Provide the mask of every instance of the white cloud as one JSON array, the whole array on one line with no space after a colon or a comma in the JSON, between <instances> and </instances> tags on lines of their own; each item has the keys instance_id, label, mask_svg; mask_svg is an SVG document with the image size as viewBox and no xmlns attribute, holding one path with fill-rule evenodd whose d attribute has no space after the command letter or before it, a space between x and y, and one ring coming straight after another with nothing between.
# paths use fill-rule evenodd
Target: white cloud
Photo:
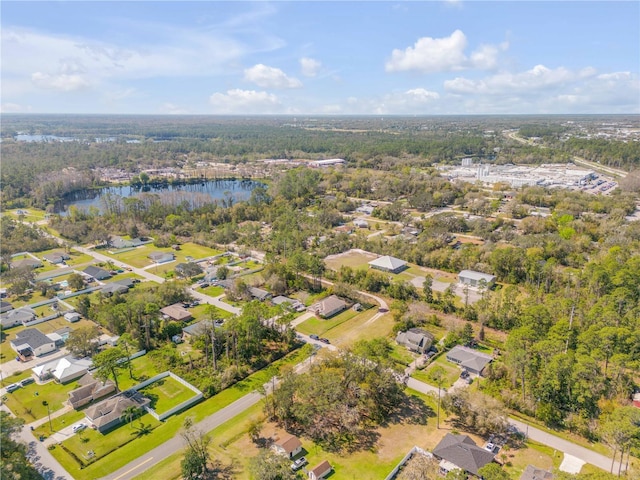
<instances>
[{"instance_id":1,"label":"white cloud","mask_svg":"<svg viewBox=\"0 0 640 480\"><path fill-rule=\"evenodd\" d=\"M288 76L280 69L274 67L270 67L263 64L258 64L248 69L245 69L244 74L244 79L257 85L263 88L275 88L280 89L295 88L299 88L303 85L298 79Z\"/></svg>"},{"instance_id":2,"label":"white cloud","mask_svg":"<svg viewBox=\"0 0 640 480\"><path fill-rule=\"evenodd\" d=\"M595 72L594 69L589 68L574 72L562 67L551 69L543 65L537 65L527 71L518 73L502 72L477 81L461 77L445 81L444 86L448 92L463 94L473 94L504 95L509 92L519 92L523 93L563 86L575 81L593 76Z\"/></svg>"},{"instance_id":3,"label":"white cloud","mask_svg":"<svg viewBox=\"0 0 640 480\"><path fill-rule=\"evenodd\" d=\"M31 75L32 82L37 86L42 88L55 90L65 92L70 92L87 89L91 86L91 82L81 75L75 74L65 74L51 75L40 72L36 72Z\"/></svg>"},{"instance_id":4,"label":"white cloud","mask_svg":"<svg viewBox=\"0 0 640 480\"><path fill-rule=\"evenodd\" d=\"M412 46L408 46L405 50L397 49L392 50L391 58L385 65L386 72L409 71L417 71L423 73L430 73L454 71L469 69L491 70L497 67L499 52L508 49L508 43L503 43L499 45L482 45L468 57L465 53L468 43L465 34L460 30L455 30L450 36L441 38L422 37Z\"/></svg>"},{"instance_id":5,"label":"white cloud","mask_svg":"<svg viewBox=\"0 0 640 480\"><path fill-rule=\"evenodd\" d=\"M0 113L25 113L33 111L31 106L25 106L20 104L14 103L4 103L0 105Z\"/></svg>"},{"instance_id":6,"label":"white cloud","mask_svg":"<svg viewBox=\"0 0 640 480\"><path fill-rule=\"evenodd\" d=\"M169 102L165 102L160 108L160 113L174 115L182 115L192 113L189 109L179 106Z\"/></svg>"},{"instance_id":7,"label":"white cloud","mask_svg":"<svg viewBox=\"0 0 640 480\"><path fill-rule=\"evenodd\" d=\"M437 92L429 91L425 89L421 88L412 89L405 92L407 96L419 102L425 102L437 99L441 97Z\"/></svg>"},{"instance_id":8,"label":"white cloud","mask_svg":"<svg viewBox=\"0 0 640 480\"><path fill-rule=\"evenodd\" d=\"M211 95L209 99L210 104L214 107L214 113L219 114L259 114L280 113L282 110L282 106L277 96L264 91L233 89L223 93L217 92Z\"/></svg>"},{"instance_id":9,"label":"white cloud","mask_svg":"<svg viewBox=\"0 0 640 480\"><path fill-rule=\"evenodd\" d=\"M301 71L304 76L311 77L315 77L318 73L322 65L320 61L308 57L304 57L300 59Z\"/></svg>"}]
</instances>

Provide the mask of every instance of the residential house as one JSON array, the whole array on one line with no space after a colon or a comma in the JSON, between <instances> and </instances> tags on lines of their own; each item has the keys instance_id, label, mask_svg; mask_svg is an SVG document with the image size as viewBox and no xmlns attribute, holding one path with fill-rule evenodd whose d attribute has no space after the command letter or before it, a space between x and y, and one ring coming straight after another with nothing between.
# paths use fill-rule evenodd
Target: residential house
<instances>
[{"instance_id":1,"label":"residential house","mask_svg":"<svg viewBox=\"0 0 640 480\"><path fill-rule=\"evenodd\" d=\"M211 331L211 328L215 326L214 322L210 320L202 320L200 321L182 328L183 333L183 337L196 337L204 334Z\"/></svg>"},{"instance_id":2,"label":"residential house","mask_svg":"<svg viewBox=\"0 0 640 480\"><path fill-rule=\"evenodd\" d=\"M366 220L359 218L353 221L353 225L358 228L368 228L368 223Z\"/></svg>"},{"instance_id":3,"label":"residential house","mask_svg":"<svg viewBox=\"0 0 640 480\"><path fill-rule=\"evenodd\" d=\"M83 406L98 400L110 394L115 392L115 385L113 381L109 380L104 381L104 382L93 377L92 373L87 373L78 380L79 387L68 393L69 397L69 404L76 410Z\"/></svg>"},{"instance_id":4,"label":"residential house","mask_svg":"<svg viewBox=\"0 0 640 480\"><path fill-rule=\"evenodd\" d=\"M1 315L0 316L0 325L4 328L9 328L18 325L23 325L34 320L36 318L36 314L34 310L30 308L26 307L22 307L22 308L11 310Z\"/></svg>"},{"instance_id":5,"label":"residential house","mask_svg":"<svg viewBox=\"0 0 640 480\"><path fill-rule=\"evenodd\" d=\"M63 315L63 316L65 320L71 323L75 323L81 319L81 315L79 313L75 312L68 312Z\"/></svg>"},{"instance_id":6,"label":"residential house","mask_svg":"<svg viewBox=\"0 0 640 480\"><path fill-rule=\"evenodd\" d=\"M412 328L407 331L398 333L396 339L397 344L404 346L411 351L418 353L423 354L430 350L434 340L434 336L430 333L419 328Z\"/></svg>"},{"instance_id":7,"label":"residential house","mask_svg":"<svg viewBox=\"0 0 640 480\"><path fill-rule=\"evenodd\" d=\"M102 293L107 296L111 296L112 294L116 293L120 294L127 293L129 289L133 286L133 281L129 278L117 280L106 284L100 289Z\"/></svg>"},{"instance_id":8,"label":"residential house","mask_svg":"<svg viewBox=\"0 0 640 480\"><path fill-rule=\"evenodd\" d=\"M249 287L248 290L252 298L262 301L269 299L273 296L271 293L265 290L259 288L253 287Z\"/></svg>"},{"instance_id":9,"label":"residential house","mask_svg":"<svg viewBox=\"0 0 640 480\"><path fill-rule=\"evenodd\" d=\"M469 437L465 435L459 435L448 433L445 436L432 451L433 455L440 461L440 473L445 475L450 471L456 469L460 469L472 475L478 476L478 470L494 460L494 454L480 447Z\"/></svg>"},{"instance_id":10,"label":"residential house","mask_svg":"<svg viewBox=\"0 0 640 480\"><path fill-rule=\"evenodd\" d=\"M14 308L11 303L7 302L2 300L1 302L0 300L0 313L5 313L13 309Z\"/></svg>"},{"instance_id":11,"label":"residential house","mask_svg":"<svg viewBox=\"0 0 640 480\"><path fill-rule=\"evenodd\" d=\"M294 310L299 312L304 310L307 308L298 300L294 299L284 296L276 296L271 299L271 302L275 305L283 305L288 307Z\"/></svg>"},{"instance_id":12,"label":"residential house","mask_svg":"<svg viewBox=\"0 0 640 480\"><path fill-rule=\"evenodd\" d=\"M323 318L328 318L348 308L346 302L335 295L331 295L317 303L311 309L319 316Z\"/></svg>"},{"instance_id":13,"label":"residential house","mask_svg":"<svg viewBox=\"0 0 640 480\"><path fill-rule=\"evenodd\" d=\"M10 342L13 349L25 360L29 359L33 356L40 356L56 350L55 342L38 330L34 328L28 328L16 334L16 338Z\"/></svg>"},{"instance_id":14,"label":"residential house","mask_svg":"<svg viewBox=\"0 0 640 480\"><path fill-rule=\"evenodd\" d=\"M180 304L174 304L161 309L160 312L170 318L177 321L187 321L193 318L191 313L187 310Z\"/></svg>"},{"instance_id":15,"label":"residential house","mask_svg":"<svg viewBox=\"0 0 640 480\"><path fill-rule=\"evenodd\" d=\"M523 473L520 478L520 480L553 480L554 476L553 473L543 469L541 469L531 465L528 465Z\"/></svg>"},{"instance_id":16,"label":"residential house","mask_svg":"<svg viewBox=\"0 0 640 480\"><path fill-rule=\"evenodd\" d=\"M348 225L341 225L339 226L334 228L334 231L340 233L352 234L353 232L353 227Z\"/></svg>"},{"instance_id":17,"label":"residential house","mask_svg":"<svg viewBox=\"0 0 640 480\"><path fill-rule=\"evenodd\" d=\"M36 366L31 370L39 380L43 381L52 378L59 383L67 383L85 375L93 365L92 361L88 358L80 359L76 359L69 355Z\"/></svg>"},{"instance_id":18,"label":"residential house","mask_svg":"<svg viewBox=\"0 0 640 480\"><path fill-rule=\"evenodd\" d=\"M371 268L395 274L399 273L407 268L407 262L404 261L391 256L383 256L367 263Z\"/></svg>"},{"instance_id":19,"label":"residential house","mask_svg":"<svg viewBox=\"0 0 640 480\"><path fill-rule=\"evenodd\" d=\"M99 267L93 266L87 266L83 271L84 274L96 280L103 280L111 277L111 273L106 270Z\"/></svg>"},{"instance_id":20,"label":"residential house","mask_svg":"<svg viewBox=\"0 0 640 480\"><path fill-rule=\"evenodd\" d=\"M366 215L370 215L372 214L374 210L374 206L366 204L364 204L358 207L357 207L355 211Z\"/></svg>"},{"instance_id":21,"label":"residential house","mask_svg":"<svg viewBox=\"0 0 640 480\"><path fill-rule=\"evenodd\" d=\"M464 369L476 375L481 375L482 370L493 360L492 356L479 352L467 347L457 345L447 352L446 357L448 361L458 364Z\"/></svg>"},{"instance_id":22,"label":"residential house","mask_svg":"<svg viewBox=\"0 0 640 480\"><path fill-rule=\"evenodd\" d=\"M61 264L70 259L70 256L64 252L54 252L42 255L42 258L52 264Z\"/></svg>"},{"instance_id":23,"label":"residential house","mask_svg":"<svg viewBox=\"0 0 640 480\"><path fill-rule=\"evenodd\" d=\"M154 251L156 252L151 252L148 256L154 263L158 264L170 262L174 260L175 256L173 252L166 252Z\"/></svg>"},{"instance_id":24,"label":"residential house","mask_svg":"<svg viewBox=\"0 0 640 480\"><path fill-rule=\"evenodd\" d=\"M474 287L479 287L483 285L483 283L486 288L490 288L494 285L496 278L494 275L474 271L470 270L464 270L459 273L458 278L460 283Z\"/></svg>"},{"instance_id":25,"label":"residential house","mask_svg":"<svg viewBox=\"0 0 640 480\"><path fill-rule=\"evenodd\" d=\"M11 262L11 269L17 269L27 267L34 269L42 266L42 261L29 257Z\"/></svg>"},{"instance_id":26,"label":"residential house","mask_svg":"<svg viewBox=\"0 0 640 480\"><path fill-rule=\"evenodd\" d=\"M137 247L146 244L144 243L149 243L150 240L144 241L140 238L135 238L128 240L116 235L111 235L109 243L112 247L116 249L131 248Z\"/></svg>"},{"instance_id":27,"label":"residential house","mask_svg":"<svg viewBox=\"0 0 640 480\"><path fill-rule=\"evenodd\" d=\"M197 276L203 273L203 269L198 263L192 262L185 263L180 263L175 266L174 271L177 276L185 278L189 278Z\"/></svg>"},{"instance_id":28,"label":"residential house","mask_svg":"<svg viewBox=\"0 0 640 480\"><path fill-rule=\"evenodd\" d=\"M294 457L302 451L302 445L299 439L295 436L290 434L286 434L281 438L275 441L272 446L272 449L278 454L285 456L290 459Z\"/></svg>"},{"instance_id":29,"label":"residential house","mask_svg":"<svg viewBox=\"0 0 640 480\"><path fill-rule=\"evenodd\" d=\"M108 430L120 424L123 420L122 415L129 407L146 408L152 401L144 396L138 391L128 390L89 407L85 411L86 418L99 432L104 433Z\"/></svg>"},{"instance_id":30,"label":"residential house","mask_svg":"<svg viewBox=\"0 0 640 480\"><path fill-rule=\"evenodd\" d=\"M311 480L320 480L325 478L333 469L329 462L325 460L308 471L308 478Z\"/></svg>"}]
</instances>

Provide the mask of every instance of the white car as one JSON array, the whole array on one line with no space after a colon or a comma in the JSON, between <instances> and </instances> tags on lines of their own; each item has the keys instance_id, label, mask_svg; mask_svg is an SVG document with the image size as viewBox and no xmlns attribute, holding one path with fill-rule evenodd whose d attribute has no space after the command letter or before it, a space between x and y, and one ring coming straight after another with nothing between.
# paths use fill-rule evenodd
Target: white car
<instances>
[{"instance_id":1,"label":"white car","mask_svg":"<svg viewBox=\"0 0 640 480\"><path fill-rule=\"evenodd\" d=\"M5 388L7 392L12 392L22 387L21 386L21 385L17 383L13 383L15 384L11 384Z\"/></svg>"},{"instance_id":2,"label":"white car","mask_svg":"<svg viewBox=\"0 0 640 480\"><path fill-rule=\"evenodd\" d=\"M87 425L83 423L81 423L74 425L72 428L73 433L77 433L87 428Z\"/></svg>"},{"instance_id":3,"label":"white car","mask_svg":"<svg viewBox=\"0 0 640 480\"><path fill-rule=\"evenodd\" d=\"M493 453L495 448L495 445L492 443L487 443L484 448L488 451Z\"/></svg>"}]
</instances>

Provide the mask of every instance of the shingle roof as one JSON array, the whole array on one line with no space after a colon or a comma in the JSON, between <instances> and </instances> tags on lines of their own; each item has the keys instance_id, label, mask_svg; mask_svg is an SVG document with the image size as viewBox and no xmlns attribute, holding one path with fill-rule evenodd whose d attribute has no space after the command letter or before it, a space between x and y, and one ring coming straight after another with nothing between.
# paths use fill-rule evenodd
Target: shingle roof
<instances>
[{"instance_id":1,"label":"shingle roof","mask_svg":"<svg viewBox=\"0 0 640 480\"><path fill-rule=\"evenodd\" d=\"M163 308L159 311L164 314L176 320L185 320L191 318L192 314L188 310L184 309L181 305L175 304Z\"/></svg>"},{"instance_id":2,"label":"shingle roof","mask_svg":"<svg viewBox=\"0 0 640 480\"><path fill-rule=\"evenodd\" d=\"M332 295L319 302L319 309L320 313L331 312L339 308L345 308L347 303L335 295Z\"/></svg>"},{"instance_id":3,"label":"shingle roof","mask_svg":"<svg viewBox=\"0 0 640 480\"><path fill-rule=\"evenodd\" d=\"M475 475L477 475L480 468L494 460L494 454L477 446L471 438L465 435L456 435L448 433L433 450L433 454L439 458L446 460L454 464L460 468Z\"/></svg>"},{"instance_id":4,"label":"shingle roof","mask_svg":"<svg viewBox=\"0 0 640 480\"><path fill-rule=\"evenodd\" d=\"M1 316L1 318L6 319L10 319L13 321L19 322L21 323L30 321L34 319L35 315L35 311L27 307L21 308L9 311Z\"/></svg>"},{"instance_id":5,"label":"shingle roof","mask_svg":"<svg viewBox=\"0 0 640 480\"><path fill-rule=\"evenodd\" d=\"M38 330L34 328L28 328L16 334L16 338L10 342L17 347L21 346L26 344L33 350L44 345L54 343L48 337Z\"/></svg>"},{"instance_id":6,"label":"shingle roof","mask_svg":"<svg viewBox=\"0 0 640 480\"><path fill-rule=\"evenodd\" d=\"M213 322L210 320L203 320L182 328L183 332L193 336L197 336L206 333L208 327L209 330L213 326Z\"/></svg>"},{"instance_id":7,"label":"shingle roof","mask_svg":"<svg viewBox=\"0 0 640 480\"><path fill-rule=\"evenodd\" d=\"M127 391L103 401L86 409L85 414L88 419L99 428L109 424L115 420L120 418L125 410L129 407L134 406L140 408L150 404L150 400L137 392L131 392Z\"/></svg>"},{"instance_id":8,"label":"shingle roof","mask_svg":"<svg viewBox=\"0 0 640 480\"><path fill-rule=\"evenodd\" d=\"M267 298L271 295L268 291L259 288L253 287L249 287L249 292L252 296L253 297L259 299L259 300L263 300Z\"/></svg>"},{"instance_id":9,"label":"shingle roof","mask_svg":"<svg viewBox=\"0 0 640 480\"><path fill-rule=\"evenodd\" d=\"M493 275L475 271L469 270L464 270L459 273L459 277L469 278L474 280L479 281L483 279L487 282L495 281L496 277Z\"/></svg>"},{"instance_id":10,"label":"shingle roof","mask_svg":"<svg viewBox=\"0 0 640 480\"><path fill-rule=\"evenodd\" d=\"M109 272L99 267L93 266L87 266L82 272L90 276L99 280L110 277L111 275Z\"/></svg>"},{"instance_id":11,"label":"shingle roof","mask_svg":"<svg viewBox=\"0 0 640 480\"><path fill-rule=\"evenodd\" d=\"M326 460L325 460L309 471L314 474L316 478L320 477L328 471L332 469L332 467L330 463Z\"/></svg>"},{"instance_id":12,"label":"shingle roof","mask_svg":"<svg viewBox=\"0 0 640 480\"><path fill-rule=\"evenodd\" d=\"M474 350L470 348L458 345L457 345L446 354L447 359L450 359L464 367L471 368L476 371L480 371L489 363L494 359L491 356Z\"/></svg>"},{"instance_id":13,"label":"shingle roof","mask_svg":"<svg viewBox=\"0 0 640 480\"><path fill-rule=\"evenodd\" d=\"M294 451L298 448L302 446L300 441L295 435L288 434L275 443L276 445L283 449L287 454L289 454Z\"/></svg>"},{"instance_id":14,"label":"shingle roof","mask_svg":"<svg viewBox=\"0 0 640 480\"><path fill-rule=\"evenodd\" d=\"M528 465L519 480L551 480L555 477L551 472L535 467L531 465Z\"/></svg>"}]
</instances>

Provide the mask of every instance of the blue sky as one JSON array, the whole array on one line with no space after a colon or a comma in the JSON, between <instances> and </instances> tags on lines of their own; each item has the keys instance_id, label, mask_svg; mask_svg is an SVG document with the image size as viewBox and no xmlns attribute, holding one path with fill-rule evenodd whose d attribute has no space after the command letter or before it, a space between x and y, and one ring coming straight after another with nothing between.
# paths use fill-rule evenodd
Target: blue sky
<instances>
[{"instance_id":1,"label":"blue sky","mask_svg":"<svg viewBox=\"0 0 640 480\"><path fill-rule=\"evenodd\" d=\"M1 112L161 114L424 115L460 114L640 113L640 2L550 1L533 2L429 1L376 1L218 2L214 1L40 2L1 1Z\"/></svg>"}]
</instances>

